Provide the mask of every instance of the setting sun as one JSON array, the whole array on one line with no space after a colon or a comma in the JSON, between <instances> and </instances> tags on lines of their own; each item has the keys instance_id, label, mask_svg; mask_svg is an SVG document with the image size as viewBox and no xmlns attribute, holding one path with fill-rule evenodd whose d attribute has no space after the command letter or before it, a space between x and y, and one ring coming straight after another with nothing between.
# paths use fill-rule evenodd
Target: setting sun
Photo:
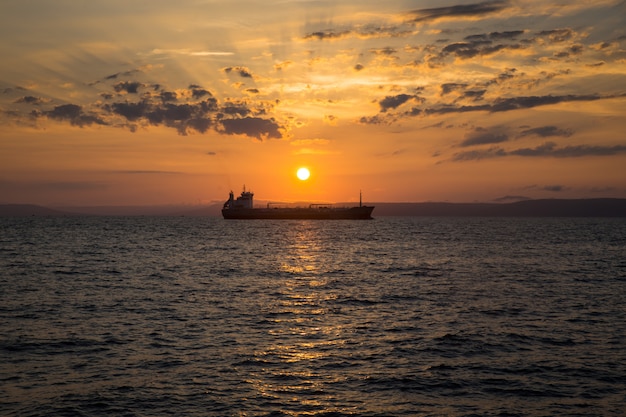
<instances>
[{"instance_id":1,"label":"setting sun","mask_svg":"<svg viewBox=\"0 0 626 417\"><path fill-rule=\"evenodd\" d=\"M298 169L297 174L298 179L303 180L301 181L307 180L310 176L310 172L307 168L303 167Z\"/></svg>"}]
</instances>

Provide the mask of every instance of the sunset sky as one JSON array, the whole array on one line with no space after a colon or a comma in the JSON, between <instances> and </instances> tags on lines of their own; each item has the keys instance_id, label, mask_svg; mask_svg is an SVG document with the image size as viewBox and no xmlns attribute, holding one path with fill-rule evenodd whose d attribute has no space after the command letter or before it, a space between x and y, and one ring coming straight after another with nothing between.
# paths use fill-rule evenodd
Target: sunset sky
<instances>
[{"instance_id":1,"label":"sunset sky","mask_svg":"<svg viewBox=\"0 0 626 417\"><path fill-rule=\"evenodd\" d=\"M565 198L626 197L626 3L622 0L564 1L524 0L465 1L455 0L356 1L272 0L260 1L170 0L3 0L0 9L0 203L30 203L55 206L94 205L199 204L226 200L231 189L238 194L244 184L262 201L358 201L360 189L368 202L475 201L511 201L527 198ZM296 178L296 170L305 165L312 174L306 182Z\"/></svg>"}]
</instances>

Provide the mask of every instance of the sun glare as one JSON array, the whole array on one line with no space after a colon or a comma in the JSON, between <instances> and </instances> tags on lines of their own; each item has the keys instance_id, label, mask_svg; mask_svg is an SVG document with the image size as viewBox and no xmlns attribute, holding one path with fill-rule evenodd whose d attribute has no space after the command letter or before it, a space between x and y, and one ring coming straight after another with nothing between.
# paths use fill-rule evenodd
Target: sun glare
<instances>
[{"instance_id":1,"label":"sun glare","mask_svg":"<svg viewBox=\"0 0 626 417\"><path fill-rule=\"evenodd\" d=\"M307 180L310 176L310 172L307 168L303 167L298 169L297 174L298 179L303 180L301 181Z\"/></svg>"}]
</instances>

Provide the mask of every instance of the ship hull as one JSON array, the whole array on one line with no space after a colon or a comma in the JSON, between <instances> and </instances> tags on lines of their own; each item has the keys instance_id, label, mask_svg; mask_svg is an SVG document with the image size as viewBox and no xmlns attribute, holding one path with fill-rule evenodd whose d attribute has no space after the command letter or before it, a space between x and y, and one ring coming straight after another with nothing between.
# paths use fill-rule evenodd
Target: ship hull
<instances>
[{"instance_id":1,"label":"ship hull","mask_svg":"<svg viewBox=\"0 0 626 417\"><path fill-rule=\"evenodd\" d=\"M226 208L222 210L223 219L280 219L329 220L363 220L372 219L371 215L374 207L370 206L358 206L360 207L340 208L328 208L324 207L316 208Z\"/></svg>"}]
</instances>

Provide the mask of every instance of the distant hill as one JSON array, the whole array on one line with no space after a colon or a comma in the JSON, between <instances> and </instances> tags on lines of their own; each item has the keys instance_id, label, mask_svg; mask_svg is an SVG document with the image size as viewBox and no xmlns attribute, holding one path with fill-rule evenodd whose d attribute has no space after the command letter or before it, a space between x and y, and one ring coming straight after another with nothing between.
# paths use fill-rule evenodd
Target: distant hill
<instances>
[{"instance_id":1,"label":"distant hill","mask_svg":"<svg viewBox=\"0 0 626 417\"><path fill-rule=\"evenodd\" d=\"M392 216L466 217L626 217L626 199L599 198L601 199L551 199L527 200L510 203L455 203L437 202L415 203L367 203L376 207L373 213L373 217ZM221 216L222 203L190 208L189 206L119 206L87 207L70 207L59 209L53 209L36 205L20 204L0 205L0 216L53 216L88 215L133 216L137 215L150 216ZM355 203L341 203L336 206L351 206Z\"/></svg>"},{"instance_id":2,"label":"distant hill","mask_svg":"<svg viewBox=\"0 0 626 417\"><path fill-rule=\"evenodd\" d=\"M375 208L373 216L424 216L473 217L626 217L626 199L619 199L603 198L601 199L550 199L528 200L511 203L444 203L440 202L426 203L375 203Z\"/></svg>"},{"instance_id":3,"label":"distant hill","mask_svg":"<svg viewBox=\"0 0 626 417\"><path fill-rule=\"evenodd\" d=\"M5 204L0 206L0 216L55 216L72 215L69 213L41 206L28 204Z\"/></svg>"}]
</instances>

